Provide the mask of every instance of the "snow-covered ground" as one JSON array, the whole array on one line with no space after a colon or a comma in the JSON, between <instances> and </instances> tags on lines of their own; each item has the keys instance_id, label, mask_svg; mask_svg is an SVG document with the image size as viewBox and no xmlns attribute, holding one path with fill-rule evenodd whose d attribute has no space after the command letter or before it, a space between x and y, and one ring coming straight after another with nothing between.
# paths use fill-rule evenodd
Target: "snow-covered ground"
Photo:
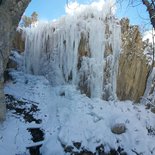
<instances>
[{"instance_id":1,"label":"snow-covered ground","mask_svg":"<svg viewBox=\"0 0 155 155\"><path fill-rule=\"evenodd\" d=\"M80 38L76 39L82 31L86 32L90 32L88 36L92 51L93 58L88 61L88 66L84 65L81 71L85 72L87 67L91 64L95 65L90 74L94 76L91 80L92 84L91 91L100 93L91 97L101 97L102 91L100 88L103 81L103 72L105 65L103 64L103 44L105 47L105 39L102 35L106 28L106 24L104 22L107 9L111 12L111 7L106 6L102 7L103 12L99 11L97 17L91 15L91 10L96 16L96 11L93 12L93 7L86 6L86 10L85 14L77 12L78 14L74 17L79 20L76 25L72 17L68 14L67 18L62 18L58 23L67 29L59 27L51 27L51 25L46 25L37 29L37 32L28 33L29 41L26 47L27 51L25 63L28 67L27 73L40 74L40 70L44 70L50 77L50 82L43 76L27 74L21 71L26 66L22 66L24 60L16 53L12 56L18 64L17 69L11 71L12 80L6 83L5 88L5 93L13 99L8 102L9 107L7 112L6 121L0 124L0 155L29 155L29 148L32 146L41 145L40 152L43 155L77 155L84 150L93 152L97 152L97 148L104 149L104 153L113 150L118 150L114 153L119 155L121 148L129 155L155 155L155 114L143 104L135 104L131 101L127 101L121 102L116 100L110 101L105 101L98 98L89 98L77 89L77 65L78 55L77 55ZM116 49L113 57L107 57L107 60L112 60L111 65L111 82L114 86L110 90L115 92L115 87L117 67L120 45L120 27L115 18L109 17L113 21L109 23L112 31L111 38L107 38L107 44L110 39L110 44ZM44 134L44 138L36 142L32 138L32 136L28 129L41 129ZM72 70L75 79L70 84L60 79L59 72L59 68L62 74L66 74L67 81ZM121 134L116 134L112 132L112 128L117 124L124 124L126 130ZM61 53L53 53L52 46L57 50ZM83 58L83 64L87 64L87 59ZM49 47L45 44L50 38ZM52 32L55 39L49 37ZM42 57L43 48L46 54ZM67 52L64 52L64 46L66 46ZM82 17L82 23L78 17ZM83 29L77 25L83 25ZM98 41L94 41L94 38L98 38ZM101 47L97 44L101 41ZM79 33L75 35L77 31L78 27ZM89 155L83 153L78 155ZM61 37L61 41L56 39ZM87 18L88 25L85 23ZM55 82L52 86L51 81ZM55 40L55 44L53 45L53 40ZM99 152L95 155L101 155ZM59 85L54 81L58 81ZM46 50L48 49L51 55ZM17 107L12 106L17 104ZM60 30L66 30L61 32ZM63 40L67 38L69 40ZM53 74L53 68L55 72ZM66 20L64 24L64 19ZM48 64L48 59L50 59ZM33 117L35 118L33 122Z\"/></svg>"},{"instance_id":2,"label":"snow-covered ground","mask_svg":"<svg viewBox=\"0 0 155 155\"><path fill-rule=\"evenodd\" d=\"M117 150L119 146L124 149L125 152L130 155L135 154L134 152L141 153L144 155L148 155L155 154L155 130L155 115L149 110L145 109L145 106L141 105L135 105L130 101L123 102L115 101L107 102L97 98L91 99L82 94L72 85L64 85L56 87L52 87L48 81L43 77L30 75L17 71L12 71L13 81L8 82L5 87L5 93L13 96L21 100L22 99L37 102L40 110L37 115L37 117L42 119L42 123L37 125L33 122L29 123L25 123L21 117L18 117L10 111L7 112L7 118L5 122L0 125L0 154L5 155L13 155L17 154L20 155L24 154L27 155L26 147L33 145L30 135L26 129L30 127L34 128L38 126L44 130L45 136L43 143L43 145L40 150L43 155L61 155L68 154L63 151L62 146L73 146L73 142L80 142L82 146L79 150L77 150L74 146L73 151L80 151L82 147L93 152L95 152L96 147L102 144L107 152L112 148ZM126 132L122 134L118 135L111 132L111 128L116 123L124 123L126 127Z\"/></svg>"}]
</instances>

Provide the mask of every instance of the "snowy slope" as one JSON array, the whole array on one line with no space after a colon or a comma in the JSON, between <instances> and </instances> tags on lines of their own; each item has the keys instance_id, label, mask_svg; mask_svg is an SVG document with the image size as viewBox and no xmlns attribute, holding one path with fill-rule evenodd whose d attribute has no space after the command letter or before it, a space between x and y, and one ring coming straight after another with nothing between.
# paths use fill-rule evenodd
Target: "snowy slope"
<instances>
[{"instance_id":1,"label":"snowy slope","mask_svg":"<svg viewBox=\"0 0 155 155\"><path fill-rule=\"evenodd\" d=\"M45 155L64 155L62 144L68 146L73 146L73 142L81 142L81 145L86 149L94 152L97 146L103 144L107 153L112 148L117 150L119 146L124 149L125 152L130 155L135 154L134 151L146 155L155 154L154 150L155 144L154 140L155 136L154 134L155 124L155 115L148 110L147 111L143 105L134 105L131 101L121 102L108 102L96 98L92 99L80 94L73 85L67 85L55 87L52 87L44 77L40 76L35 76L24 74L20 72L12 72L15 81L8 83L5 88L5 93L13 95L18 98L22 98L39 103L40 110L38 117L43 119L41 126L44 130L45 134L45 139L41 151ZM0 131L1 136L0 143L0 152L9 155L14 155L13 151L19 154L23 151L24 153L24 147L30 144L29 136L25 130L26 126L33 126L33 123L29 124L25 124L17 118L13 118L9 111L7 117L7 121L1 126ZM127 129L125 133L118 135L111 133L111 127L116 123L124 123ZM152 128L152 132L148 133L147 127L151 131ZM9 143L9 145L6 150L6 144ZM75 147L74 151L78 151Z\"/></svg>"}]
</instances>

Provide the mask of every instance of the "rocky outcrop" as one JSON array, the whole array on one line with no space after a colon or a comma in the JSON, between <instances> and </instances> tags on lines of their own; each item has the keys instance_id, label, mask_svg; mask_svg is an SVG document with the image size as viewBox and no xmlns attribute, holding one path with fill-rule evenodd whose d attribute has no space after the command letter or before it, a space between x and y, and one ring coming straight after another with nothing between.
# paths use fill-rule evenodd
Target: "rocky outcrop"
<instances>
[{"instance_id":1,"label":"rocky outcrop","mask_svg":"<svg viewBox=\"0 0 155 155\"><path fill-rule=\"evenodd\" d=\"M105 21L106 25L105 30L105 41L104 58L105 62L104 73L104 78L103 83L104 89L102 98L105 100L113 100L117 98L116 95L116 81L118 66L120 52L120 48L118 48L118 45L121 45L121 32L116 33L115 35L117 36L117 40L115 39L111 39L111 34L112 36L113 29L116 29L116 27L111 28L111 23L108 17L107 19L106 17ZM117 27L118 26L120 27L119 21L117 21L118 23ZM113 66L111 65L112 63L113 65ZM110 40L112 41L109 41Z\"/></svg>"},{"instance_id":2,"label":"rocky outcrop","mask_svg":"<svg viewBox=\"0 0 155 155\"><path fill-rule=\"evenodd\" d=\"M117 46L118 43L116 39L111 39L113 32L113 28L115 28L111 26L111 20L107 18L105 20L105 28L104 33L102 32L104 36L104 41L105 47L103 52L104 62L103 80L102 84L103 88L102 98L105 100L112 100L116 98L115 93L117 93L117 97L121 100L132 100L138 102L143 95L146 87L146 83L150 69L149 61L144 52L144 42L142 41L142 37L138 27L136 26L130 26L128 19L122 19L120 23L121 23L122 49L119 59L119 54L118 50L121 51ZM90 36L89 31L86 33L81 32L81 36L78 45L78 59L77 57L78 62L74 68L76 67L79 74L79 78L78 85L82 93L83 93L90 97L91 95L91 85L90 83L92 67L90 63L86 61L93 56L91 54L91 49L89 39ZM53 38L48 36L52 34L47 30L46 30L48 34L44 41L47 43L43 45L45 53L50 53L50 51L55 45L49 44L55 41L51 40L55 37L58 38L54 28L53 30ZM19 33L15 39L14 47L22 52L24 48L23 43L21 39L21 34ZM71 70L67 76L67 80L72 81L73 77L72 71ZM69 42L65 38L62 43L65 48ZM56 41L55 46L58 47L57 42L60 41ZM119 60L119 67L116 60L120 59ZM116 79L115 78L117 75L117 83L115 83ZM115 34L118 38L119 33ZM49 61L47 58L43 61ZM73 44L75 48L75 40ZM50 55L55 59L54 58L53 54ZM29 62L32 56L30 56ZM64 69L64 63L62 69ZM87 62L88 64L83 65ZM44 35L40 38L42 39ZM20 41L20 46L18 45ZM40 53L43 51L41 49ZM118 72L116 71L118 67ZM38 42L35 43L38 45ZM39 61L38 65L41 62ZM32 49L35 51L37 50ZM118 25L119 27L119 22ZM38 35L37 38L38 40ZM48 65L49 68L49 63Z\"/></svg>"},{"instance_id":3,"label":"rocky outcrop","mask_svg":"<svg viewBox=\"0 0 155 155\"><path fill-rule=\"evenodd\" d=\"M129 20L127 19L122 19L121 21L122 41L122 51L120 57L119 64L119 68L117 80L117 95L120 100L127 100L127 99L136 101L137 102L139 101L141 96L143 96L146 86L147 79L150 68L148 61L145 55L144 54L143 43L142 39L138 26L130 26L129 24Z\"/></svg>"},{"instance_id":4,"label":"rocky outcrop","mask_svg":"<svg viewBox=\"0 0 155 155\"><path fill-rule=\"evenodd\" d=\"M143 97L141 101L142 103L146 104L147 108L148 109L149 109L155 106L155 66L151 71L148 78L145 92Z\"/></svg>"},{"instance_id":5,"label":"rocky outcrop","mask_svg":"<svg viewBox=\"0 0 155 155\"><path fill-rule=\"evenodd\" d=\"M3 78L3 74L7 64L11 47L13 37L15 33L17 27L22 15L30 1L31 0L16 0L18 1L12 0L1 0L0 7L0 36L3 36L1 37L0 38L0 120L4 120L5 116L5 108L3 88L3 83L4 79Z\"/></svg>"},{"instance_id":6,"label":"rocky outcrop","mask_svg":"<svg viewBox=\"0 0 155 155\"><path fill-rule=\"evenodd\" d=\"M81 35L81 37L78 49L78 62L77 67L79 71L82 65L81 62L82 64L83 57L90 57L89 41L88 36L89 35L85 36L82 32ZM83 93L87 95L89 98L91 95L90 86L89 82L88 78L89 80L89 76L90 74L88 69L88 71L86 70L82 72L81 71L79 83L79 87L81 91L81 93Z\"/></svg>"},{"instance_id":7,"label":"rocky outcrop","mask_svg":"<svg viewBox=\"0 0 155 155\"><path fill-rule=\"evenodd\" d=\"M120 39L119 39L121 35L120 30L120 25L118 21L113 17L111 17L107 16L104 20L104 22L103 26L105 27L103 32L102 33L102 34L104 38L104 42L102 42L98 41L99 46L104 43L104 49L103 47L102 51L98 51L95 49L96 51L95 56L99 52L104 54L99 55L103 58L101 64L103 63L103 68L99 68L101 69L97 72L101 72L102 74L101 79L102 77L101 88L102 93L101 98L104 100L111 100L116 99L116 77L117 73L118 63L120 48ZM90 38L89 38L91 34L87 33L84 34L82 33L80 38L78 52L78 64L77 66L80 78L79 81L79 89L82 91L80 92L85 94L89 97L92 97L91 90L91 80L90 80L93 76L97 76L92 69L93 67L91 63L88 64L87 67L82 67L83 63L84 65L84 60L89 59L94 59L91 49ZM101 81L95 81L98 82L93 84L96 85ZM110 23L114 22L115 24L113 25ZM117 40L116 41L115 36L117 36ZM98 61L101 58L97 58ZM113 30L115 29L116 31Z\"/></svg>"},{"instance_id":8,"label":"rocky outcrop","mask_svg":"<svg viewBox=\"0 0 155 155\"><path fill-rule=\"evenodd\" d=\"M15 34L13 40L12 45L12 49L13 49L19 52L20 53L24 52L25 48L25 42L23 37L22 36L22 29L18 29Z\"/></svg>"}]
</instances>

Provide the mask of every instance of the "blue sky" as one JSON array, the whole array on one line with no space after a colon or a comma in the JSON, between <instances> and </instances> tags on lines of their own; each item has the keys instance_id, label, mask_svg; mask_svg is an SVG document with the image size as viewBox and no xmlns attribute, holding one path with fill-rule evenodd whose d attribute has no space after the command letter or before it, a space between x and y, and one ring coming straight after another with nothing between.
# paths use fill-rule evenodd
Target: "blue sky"
<instances>
[{"instance_id":1,"label":"blue sky","mask_svg":"<svg viewBox=\"0 0 155 155\"><path fill-rule=\"evenodd\" d=\"M40 20L49 20L56 19L63 15L65 15L65 10L66 0L32 0L25 12L26 15L29 16L31 15L33 11L36 11L39 15ZM128 0L124 0L124 1L121 5L117 5L117 15L119 18L124 17L128 17L130 20L132 24L138 24L145 27L146 28L150 27L149 24L149 19L148 14L146 11L145 5L144 7L142 3L141 5L134 7L128 6ZM89 2L93 0L77 0L78 3L91 3Z\"/></svg>"}]
</instances>

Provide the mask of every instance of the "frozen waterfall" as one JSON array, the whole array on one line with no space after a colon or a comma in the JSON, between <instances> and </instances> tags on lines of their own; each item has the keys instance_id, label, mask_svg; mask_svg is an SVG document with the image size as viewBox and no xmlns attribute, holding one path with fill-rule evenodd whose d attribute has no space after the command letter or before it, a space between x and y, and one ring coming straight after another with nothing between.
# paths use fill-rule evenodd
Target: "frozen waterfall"
<instances>
[{"instance_id":1,"label":"frozen waterfall","mask_svg":"<svg viewBox=\"0 0 155 155\"><path fill-rule=\"evenodd\" d=\"M37 27L28 28L24 31L26 43L25 44L25 72L33 74L37 74L44 75L54 85L67 84L65 83L73 84L80 88L81 92L86 94L91 97L96 97L103 98L107 100L116 98L116 81L120 49L121 39L121 33L120 26L119 22L114 16L113 10L111 2L106 2L102 1L102 3L93 3L89 5L81 5L77 7L75 11L68 10L66 16L62 17L58 20L47 23L39 23Z\"/></svg>"}]
</instances>

